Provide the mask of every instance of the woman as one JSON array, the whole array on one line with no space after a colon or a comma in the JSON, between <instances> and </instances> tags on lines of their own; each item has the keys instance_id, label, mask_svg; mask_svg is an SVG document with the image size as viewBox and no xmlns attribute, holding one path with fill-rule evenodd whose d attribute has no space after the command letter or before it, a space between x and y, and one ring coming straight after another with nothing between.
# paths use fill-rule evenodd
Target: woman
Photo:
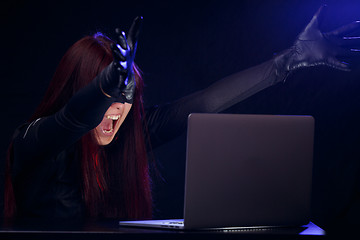
<instances>
[{"instance_id":1,"label":"woman","mask_svg":"<svg viewBox=\"0 0 360 240\"><path fill-rule=\"evenodd\" d=\"M179 135L186 127L186 119L190 112L219 112L274 84L284 81L290 72L310 66L323 65L345 71L349 70L347 65L336 58L339 54L348 56L352 51L342 47L344 35L359 29L360 22L356 22L327 33L322 33L318 28L318 21L322 8L320 8L311 21L297 39L292 47L264 63L223 79L205 89L171 103L149 109L145 112L142 103L142 92L143 82L134 62L138 35L142 19L137 17L126 36L118 30L116 44L101 33L81 39L70 48L61 60L44 98L30 120L16 131L11 145L9 149L5 199L5 217L33 217L40 218L73 219L87 217L113 217L125 219L151 218L151 185L147 155L147 151Z\"/></svg>"}]
</instances>

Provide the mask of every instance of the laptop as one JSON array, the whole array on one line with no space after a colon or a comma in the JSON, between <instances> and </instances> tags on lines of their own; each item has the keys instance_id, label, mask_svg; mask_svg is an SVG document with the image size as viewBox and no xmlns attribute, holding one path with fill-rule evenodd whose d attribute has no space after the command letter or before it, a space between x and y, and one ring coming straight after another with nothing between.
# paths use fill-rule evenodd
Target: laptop
<instances>
[{"instance_id":1,"label":"laptop","mask_svg":"<svg viewBox=\"0 0 360 240\"><path fill-rule=\"evenodd\" d=\"M314 127L314 118L310 116L223 114L214 114L200 113L189 115L188 119L184 211L184 219L153 220L137 221L119 221L120 226L130 226L178 229L220 229L299 226L309 223L312 173Z\"/></svg>"}]
</instances>

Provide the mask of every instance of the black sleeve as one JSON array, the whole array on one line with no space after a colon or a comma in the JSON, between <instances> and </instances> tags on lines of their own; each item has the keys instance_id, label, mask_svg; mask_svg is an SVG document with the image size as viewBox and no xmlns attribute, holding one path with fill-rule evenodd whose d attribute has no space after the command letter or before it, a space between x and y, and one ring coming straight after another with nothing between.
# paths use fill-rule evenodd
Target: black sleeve
<instances>
[{"instance_id":1,"label":"black sleeve","mask_svg":"<svg viewBox=\"0 0 360 240\"><path fill-rule=\"evenodd\" d=\"M97 126L101 121L107 109L115 99L106 97L101 91L96 77L91 83L82 89L71 98L67 105L54 115L38 119L20 128L15 137L13 143L14 160L13 165L13 176L31 164L40 159L48 159L55 154L60 152L80 139L83 135Z\"/></svg>"},{"instance_id":2,"label":"black sleeve","mask_svg":"<svg viewBox=\"0 0 360 240\"><path fill-rule=\"evenodd\" d=\"M184 97L174 102L151 108L146 111L145 119L148 126L148 132L151 145L154 148L178 136L186 130L187 122L187 118L190 113L214 113L222 111L264 89L286 78L286 73L279 74L276 69L274 60L270 60L264 63L240 72L236 73L218 81L206 88Z\"/></svg>"}]
</instances>

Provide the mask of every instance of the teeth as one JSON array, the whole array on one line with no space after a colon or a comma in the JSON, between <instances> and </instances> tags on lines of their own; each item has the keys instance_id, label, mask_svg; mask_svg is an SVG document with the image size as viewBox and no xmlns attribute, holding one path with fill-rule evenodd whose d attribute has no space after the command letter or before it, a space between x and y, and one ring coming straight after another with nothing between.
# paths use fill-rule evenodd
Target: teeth
<instances>
[{"instance_id":1,"label":"teeth","mask_svg":"<svg viewBox=\"0 0 360 240\"><path fill-rule=\"evenodd\" d=\"M113 131L113 129L109 129L111 130L103 130L104 133L112 133Z\"/></svg>"},{"instance_id":2,"label":"teeth","mask_svg":"<svg viewBox=\"0 0 360 240\"><path fill-rule=\"evenodd\" d=\"M120 117L120 115L109 115L105 118L113 120L118 120Z\"/></svg>"}]
</instances>

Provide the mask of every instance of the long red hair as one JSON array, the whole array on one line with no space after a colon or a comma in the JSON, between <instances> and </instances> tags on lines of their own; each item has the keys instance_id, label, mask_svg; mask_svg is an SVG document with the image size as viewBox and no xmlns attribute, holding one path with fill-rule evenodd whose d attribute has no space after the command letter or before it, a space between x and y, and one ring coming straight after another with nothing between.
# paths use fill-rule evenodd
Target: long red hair
<instances>
[{"instance_id":1,"label":"long red hair","mask_svg":"<svg viewBox=\"0 0 360 240\"><path fill-rule=\"evenodd\" d=\"M82 183L82 194L88 216L95 217L113 217L127 219L150 218L152 213L151 183L142 123L142 117L144 113L142 98L144 84L138 69L134 64L136 87L132 108L112 143L107 146L98 146L92 131L84 135L76 145L81 157ZM43 99L28 122L30 122L41 117L52 115L64 107L74 94L93 80L113 59L110 46L113 41L101 33L97 33L92 36L86 36L75 43L64 55L57 68ZM12 158L12 149L11 144L8 153L5 189L4 216L8 218L16 215L15 197L12 190L11 177L10 171Z\"/></svg>"}]
</instances>

